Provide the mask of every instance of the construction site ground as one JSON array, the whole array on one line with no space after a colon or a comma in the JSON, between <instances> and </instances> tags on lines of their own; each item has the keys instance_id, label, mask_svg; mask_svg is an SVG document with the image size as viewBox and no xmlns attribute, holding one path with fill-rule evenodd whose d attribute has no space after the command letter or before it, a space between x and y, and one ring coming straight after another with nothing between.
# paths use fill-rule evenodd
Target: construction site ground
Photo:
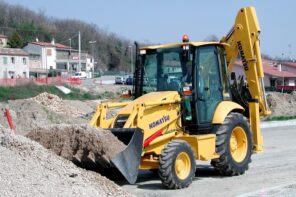
<instances>
[{"instance_id":1,"label":"construction site ground","mask_svg":"<svg viewBox=\"0 0 296 197\"><path fill-rule=\"evenodd\" d=\"M249 197L259 197L296 196L296 145L296 125L287 127L283 126L263 129L264 145L264 152L252 156L252 163L250 164L250 168L243 176L229 177L223 177L221 176L211 168L209 162L197 162L196 176L191 186L188 188L181 190L165 190L162 186L157 175L150 172L143 172L139 177L136 185L130 185L122 183L123 188L138 196L155 197L161 196L162 197L177 196L224 197L240 196Z\"/></svg>"},{"instance_id":2,"label":"construction site ground","mask_svg":"<svg viewBox=\"0 0 296 197\"><path fill-rule=\"evenodd\" d=\"M97 161L97 155L103 156L105 160L109 160L111 156L123 148L111 134L99 129L93 129L86 126L97 106L103 100L83 101L63 100L54 95L45 93L31 99L15 100L0 103L0 169L0 193L6 196L13 196L17 193L21 196L61 196L66 195L75 196L80 195L85 196L89 195L110 196L130 196L134 194L140 196L190 196L234 196L238 195L249 196L278 196L286 192L290 196L296 196L295 184L296 180L296 145L296 120L277 122L262 122L265 149L262 154L255 154L249 170L245 175L236 177L220 177L210 166L208 162L197 162L198 166L195 179L190 187L183 190L167 190L163 188L157 174L149 171L141 172L135 185L130 185L125 181L114 182L95 172L85 170L75 165L71 161L77 164L92 161ZM268 99L274 117L281 116L296 116L296 94L271 93ZM117 92L132 86L100 85L89 84L80 86L86 91L103 92L99 87L104 87L106 91ZM10 109L11 116L16 129L17 135L11 135L5 114L6 107ZM118 149L105 149L103 144L117 144ZM102 136L102 140L91 140L94 136ZM80 137L84 131L88 134L85 138ZM61 133L56 137L52 132ZM42 146L31 139L38 141L44 146ZM50 147L54 152L45 149ZM64 142L70 142L66 147ZM48 139L55 139L54 143ZM74 152L71 147L76 147ZM87 144L85 147L80 144Z\"/></svg>"}]
</instances>

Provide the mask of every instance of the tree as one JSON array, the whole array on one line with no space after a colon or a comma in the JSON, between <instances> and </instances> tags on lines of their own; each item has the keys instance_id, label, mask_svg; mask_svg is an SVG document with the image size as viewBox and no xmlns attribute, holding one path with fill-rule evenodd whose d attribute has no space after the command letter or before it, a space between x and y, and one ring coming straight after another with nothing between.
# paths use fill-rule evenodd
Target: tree
<instances>
[{"instance_id":1,"label":"tree","mask_svg":"<svg viewBox=\"0 0 296 197\"><path fill-rule=\"evenodd\" d=\"M14 32L10 38L9 37L8 45L12 48L19 48L23 47L23 42L22 37L17 33L19 32Z\"/></svg>"}]
</instances>

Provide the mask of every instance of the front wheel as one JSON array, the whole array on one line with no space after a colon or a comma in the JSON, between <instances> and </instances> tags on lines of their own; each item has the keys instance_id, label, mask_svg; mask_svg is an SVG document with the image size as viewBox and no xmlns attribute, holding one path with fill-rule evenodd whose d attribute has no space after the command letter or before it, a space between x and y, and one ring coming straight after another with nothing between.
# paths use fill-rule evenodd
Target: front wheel
<instances>
[{"instance_id":1,"label":"front wheel","mask_svg":"<svg viewBox=\"0 0 296 197\"><path fill-rule=\"evenodd\" d=\"M221 175L231 176L243 174L248 168L248 166L251 161L252 149L253 147L252 136L249 125L246 119L242 114L238 113L230 113L226 118L223 124L219 125L216 131L216 151L220 156L219 158L211 161L211 163L215 169L219 171Z\"/></svg>"},{"instance_id":2,"label":"front wheel","mask_svg":"<svg viewBox=\"0 0 296 197\"><path fill-rule=\"evenodd\" d=\"M169 189L179 189L187 187L192 183L193 178L195 175L196 166L194 154L190 146L186 141L180 140L174 140L169 143L166 146L159 157L159 175L163 185Z\"/></svg>"}]
</instances>

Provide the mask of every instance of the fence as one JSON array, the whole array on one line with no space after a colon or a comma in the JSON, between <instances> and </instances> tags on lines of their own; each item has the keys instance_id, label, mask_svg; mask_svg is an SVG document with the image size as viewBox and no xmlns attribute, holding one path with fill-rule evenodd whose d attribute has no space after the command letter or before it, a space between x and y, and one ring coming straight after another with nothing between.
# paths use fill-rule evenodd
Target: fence
<instances>
[{"instance_id":1,"label":"fence","mask_svg":"<svg viewBox=\"0 0 296 197\"><path fill-rule=\"evenodd\" d=\"M277 85L276 88L277 91L290 92L296 91L296 86L291 86L281 85Z\"/></svg>"},{"instance_id":2,"label":"fence","mask_svg":"<svg viewBox=\"0 0 296 197\"><path fill-rule=\"evenodd\" d=\"M51 77L33 78L4 78L0 79L0 86L8 87L13 86L22 86L31 84L44 85L62 85L66 83L69 84L73 85L77 85L81 84L81 80L79 78L67 77L63 77L59 76L57 77Z\"/></svg>"}]
</instances>

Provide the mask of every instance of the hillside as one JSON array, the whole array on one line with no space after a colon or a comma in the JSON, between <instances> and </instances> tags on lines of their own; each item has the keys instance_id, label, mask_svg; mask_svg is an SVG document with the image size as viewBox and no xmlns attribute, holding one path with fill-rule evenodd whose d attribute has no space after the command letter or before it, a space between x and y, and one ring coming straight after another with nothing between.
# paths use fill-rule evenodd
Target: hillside
<instances>
[{"instance_id":1,"label":"hillside","mask_svg":"<svg viewBox=\"0 0 296 197\"><path fill-rule=\"evenodd\" d=\"M69 19L60 19L47 16L41 11L37 13L19 5L11 5L0 0L0 33L7 35L10 40L14 37L18 37L19 42L13 44L13 47L20 47L28 42L35 41L37 37L41 41L50 42L54 38L56 42L58 42L69 45L69 38L72 38L71 48L78 48L78 43L77 34L79 30L81 33L81 45L82 50L91 53L91 46L88 42L94 40L96 41L94 52L95 50L95 56L97 63L96 70L102 69L115 70L127 70L130 66L130 52L127 51L131 42L128 40L99 28L97 25L84 22L79 20Z\"/></svg>"}]
</instances>

